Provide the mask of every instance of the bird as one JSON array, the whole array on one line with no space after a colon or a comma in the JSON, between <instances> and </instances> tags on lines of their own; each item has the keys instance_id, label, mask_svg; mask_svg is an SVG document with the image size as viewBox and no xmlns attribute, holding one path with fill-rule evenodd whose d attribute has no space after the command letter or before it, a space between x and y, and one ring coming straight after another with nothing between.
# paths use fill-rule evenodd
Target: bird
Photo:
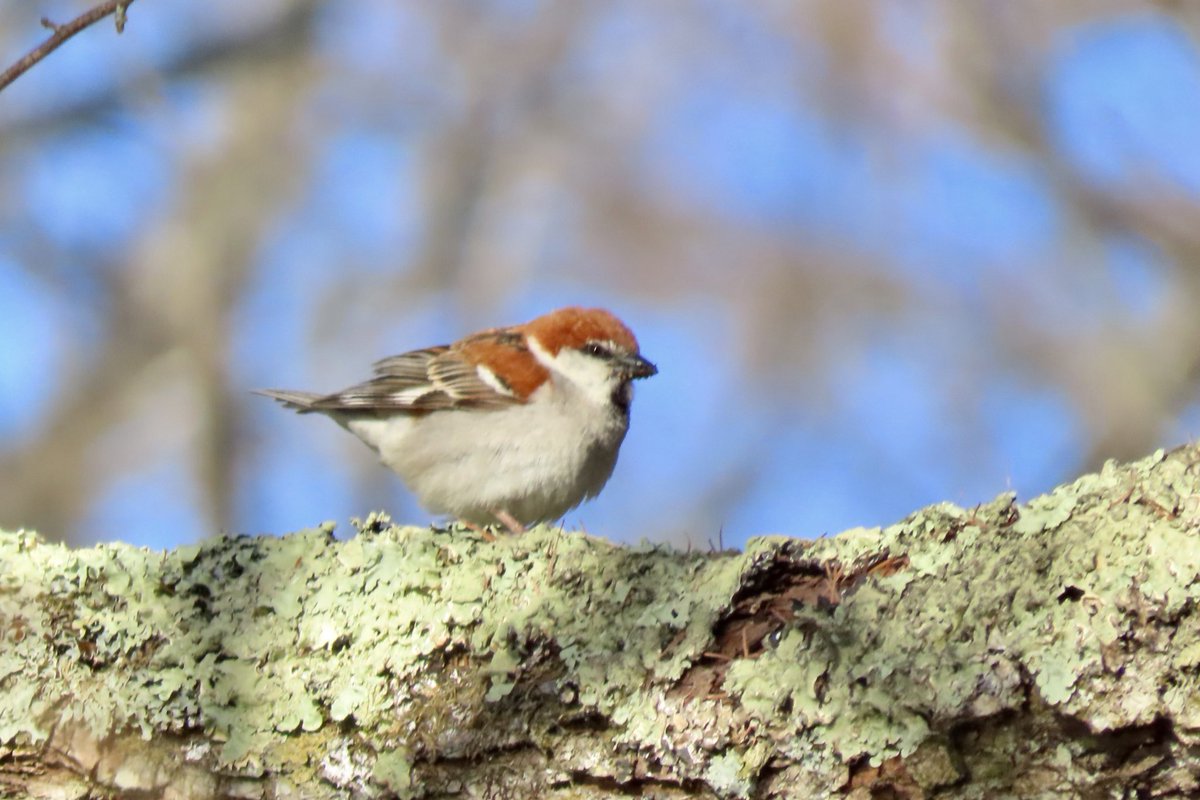
<instances>
[{"instance_id":1,"label":"bird","mask_svg":"<svg viewBox=\"0 0 1200 800\"><path fill-rule=\"evenodd\" d=\"M498 524L516 533L538 523L557 520L584 501L598 495L612 475L629 423L634 380L655 376L658 367L641 355L635 334L609 310L571 306L554 310L519 325L481 330L450 344L421 348L375 361L371 379L331 394L279 389L254 390L298 412L325 414L368 445L430 512L452 516L477 530Z\"/></svg>"}]
</instances>

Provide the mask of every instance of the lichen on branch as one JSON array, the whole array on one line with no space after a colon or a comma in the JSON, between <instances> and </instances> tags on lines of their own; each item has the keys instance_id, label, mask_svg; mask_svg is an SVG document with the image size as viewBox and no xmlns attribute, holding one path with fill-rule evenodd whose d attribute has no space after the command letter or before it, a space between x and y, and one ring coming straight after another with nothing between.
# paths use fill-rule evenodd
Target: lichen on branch
<instances>
[{"instance_id":1,"label":"lichen on branch","mask_svg":"<svg viewBox=\"0 0 1200 800\"><path fill-rule=\"evenodd\" d=\"M279 537L224 537L162 553L116 544L72 551L24 531L0 535L0 787L59 781L94 791L177 792L176 796L243 796L414 797L489 787L508 796L823 797L885 787L914 797L937 791L1036 793L1122 781L1164 791L1195 786L1200 655L1194 586L1200 573L1200 452L1190 447L1084 477L1022 507L1008 494L973 510L937 504L885 529L860 529L814 541L776 537L751 540L744 553L684 553L657 546L624 547L548 526L492 542L466 529L399 528L374 515L350 539L335 539L332 525Z\"/></svg>"}]
</instances>

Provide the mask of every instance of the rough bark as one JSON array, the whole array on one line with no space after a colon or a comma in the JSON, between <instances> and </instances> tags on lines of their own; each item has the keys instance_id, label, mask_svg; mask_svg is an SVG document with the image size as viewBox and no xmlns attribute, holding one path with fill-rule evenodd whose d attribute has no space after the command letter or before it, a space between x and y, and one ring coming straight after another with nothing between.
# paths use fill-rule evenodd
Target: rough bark
<instances>
[{"instance_id":1,"label":"rough bark","mask_svg":"<svg viewBox=\"0 0 1200 800\"><path fill-rule=\"evenodd\" d=\"M73 551L22 532L0 535L0 788L37 797L754 797L1192 797L1200 785L1200 624L1195 599L1200 563L1200 448L1191 446L1125 466L1112 465L1021 506L1008 494L976 509L932 506L887 529L859 529L815 541L773 537L753 540L742 553L685 553L652 546L621 548L585 535L547 528L490 543L472 531L399 528L370 517L352 539L338 541L329 526L279 537L226 537L162 553L117 544Z\"/></svg>"}]
</instances>

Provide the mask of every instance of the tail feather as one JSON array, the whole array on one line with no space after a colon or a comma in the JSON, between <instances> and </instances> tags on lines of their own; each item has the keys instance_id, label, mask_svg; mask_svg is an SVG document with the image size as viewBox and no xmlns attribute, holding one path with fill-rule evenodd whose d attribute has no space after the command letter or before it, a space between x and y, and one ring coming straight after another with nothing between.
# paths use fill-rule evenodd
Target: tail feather
<instances>
[{"instance_id":1,"label":"tail feather","mask_svg":"<svg viewBox=\"0 0 1200 800\"><path fill-rule=\"evenodd\" d=\"M314 403L325 396L317 393L291 390L263 389L259 390L252 390L252 393L273 399L281 403L288 408L302 413L313 411Z\"/></svg>"}]
</instances>

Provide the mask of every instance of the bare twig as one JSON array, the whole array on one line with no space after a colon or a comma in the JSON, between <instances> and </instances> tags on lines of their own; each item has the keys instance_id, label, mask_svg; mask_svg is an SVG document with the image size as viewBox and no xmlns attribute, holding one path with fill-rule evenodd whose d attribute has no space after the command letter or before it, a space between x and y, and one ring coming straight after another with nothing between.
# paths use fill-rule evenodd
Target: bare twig
<instances>
[{"instance_id":1,"label":"bare twig","mask_svg":"<svg viewBox=\"0 0 1200 800\"><path fill-rule=\"evenodd\" d=\"M114 14L118 33L123 32L126 8L135 0L109 0L90 9L67 23L57 24L45 18L40 23L54 33L42 43L0 74L0 90L2 90L74 35L99 20Z\"/></svg>"}]
</instances>

